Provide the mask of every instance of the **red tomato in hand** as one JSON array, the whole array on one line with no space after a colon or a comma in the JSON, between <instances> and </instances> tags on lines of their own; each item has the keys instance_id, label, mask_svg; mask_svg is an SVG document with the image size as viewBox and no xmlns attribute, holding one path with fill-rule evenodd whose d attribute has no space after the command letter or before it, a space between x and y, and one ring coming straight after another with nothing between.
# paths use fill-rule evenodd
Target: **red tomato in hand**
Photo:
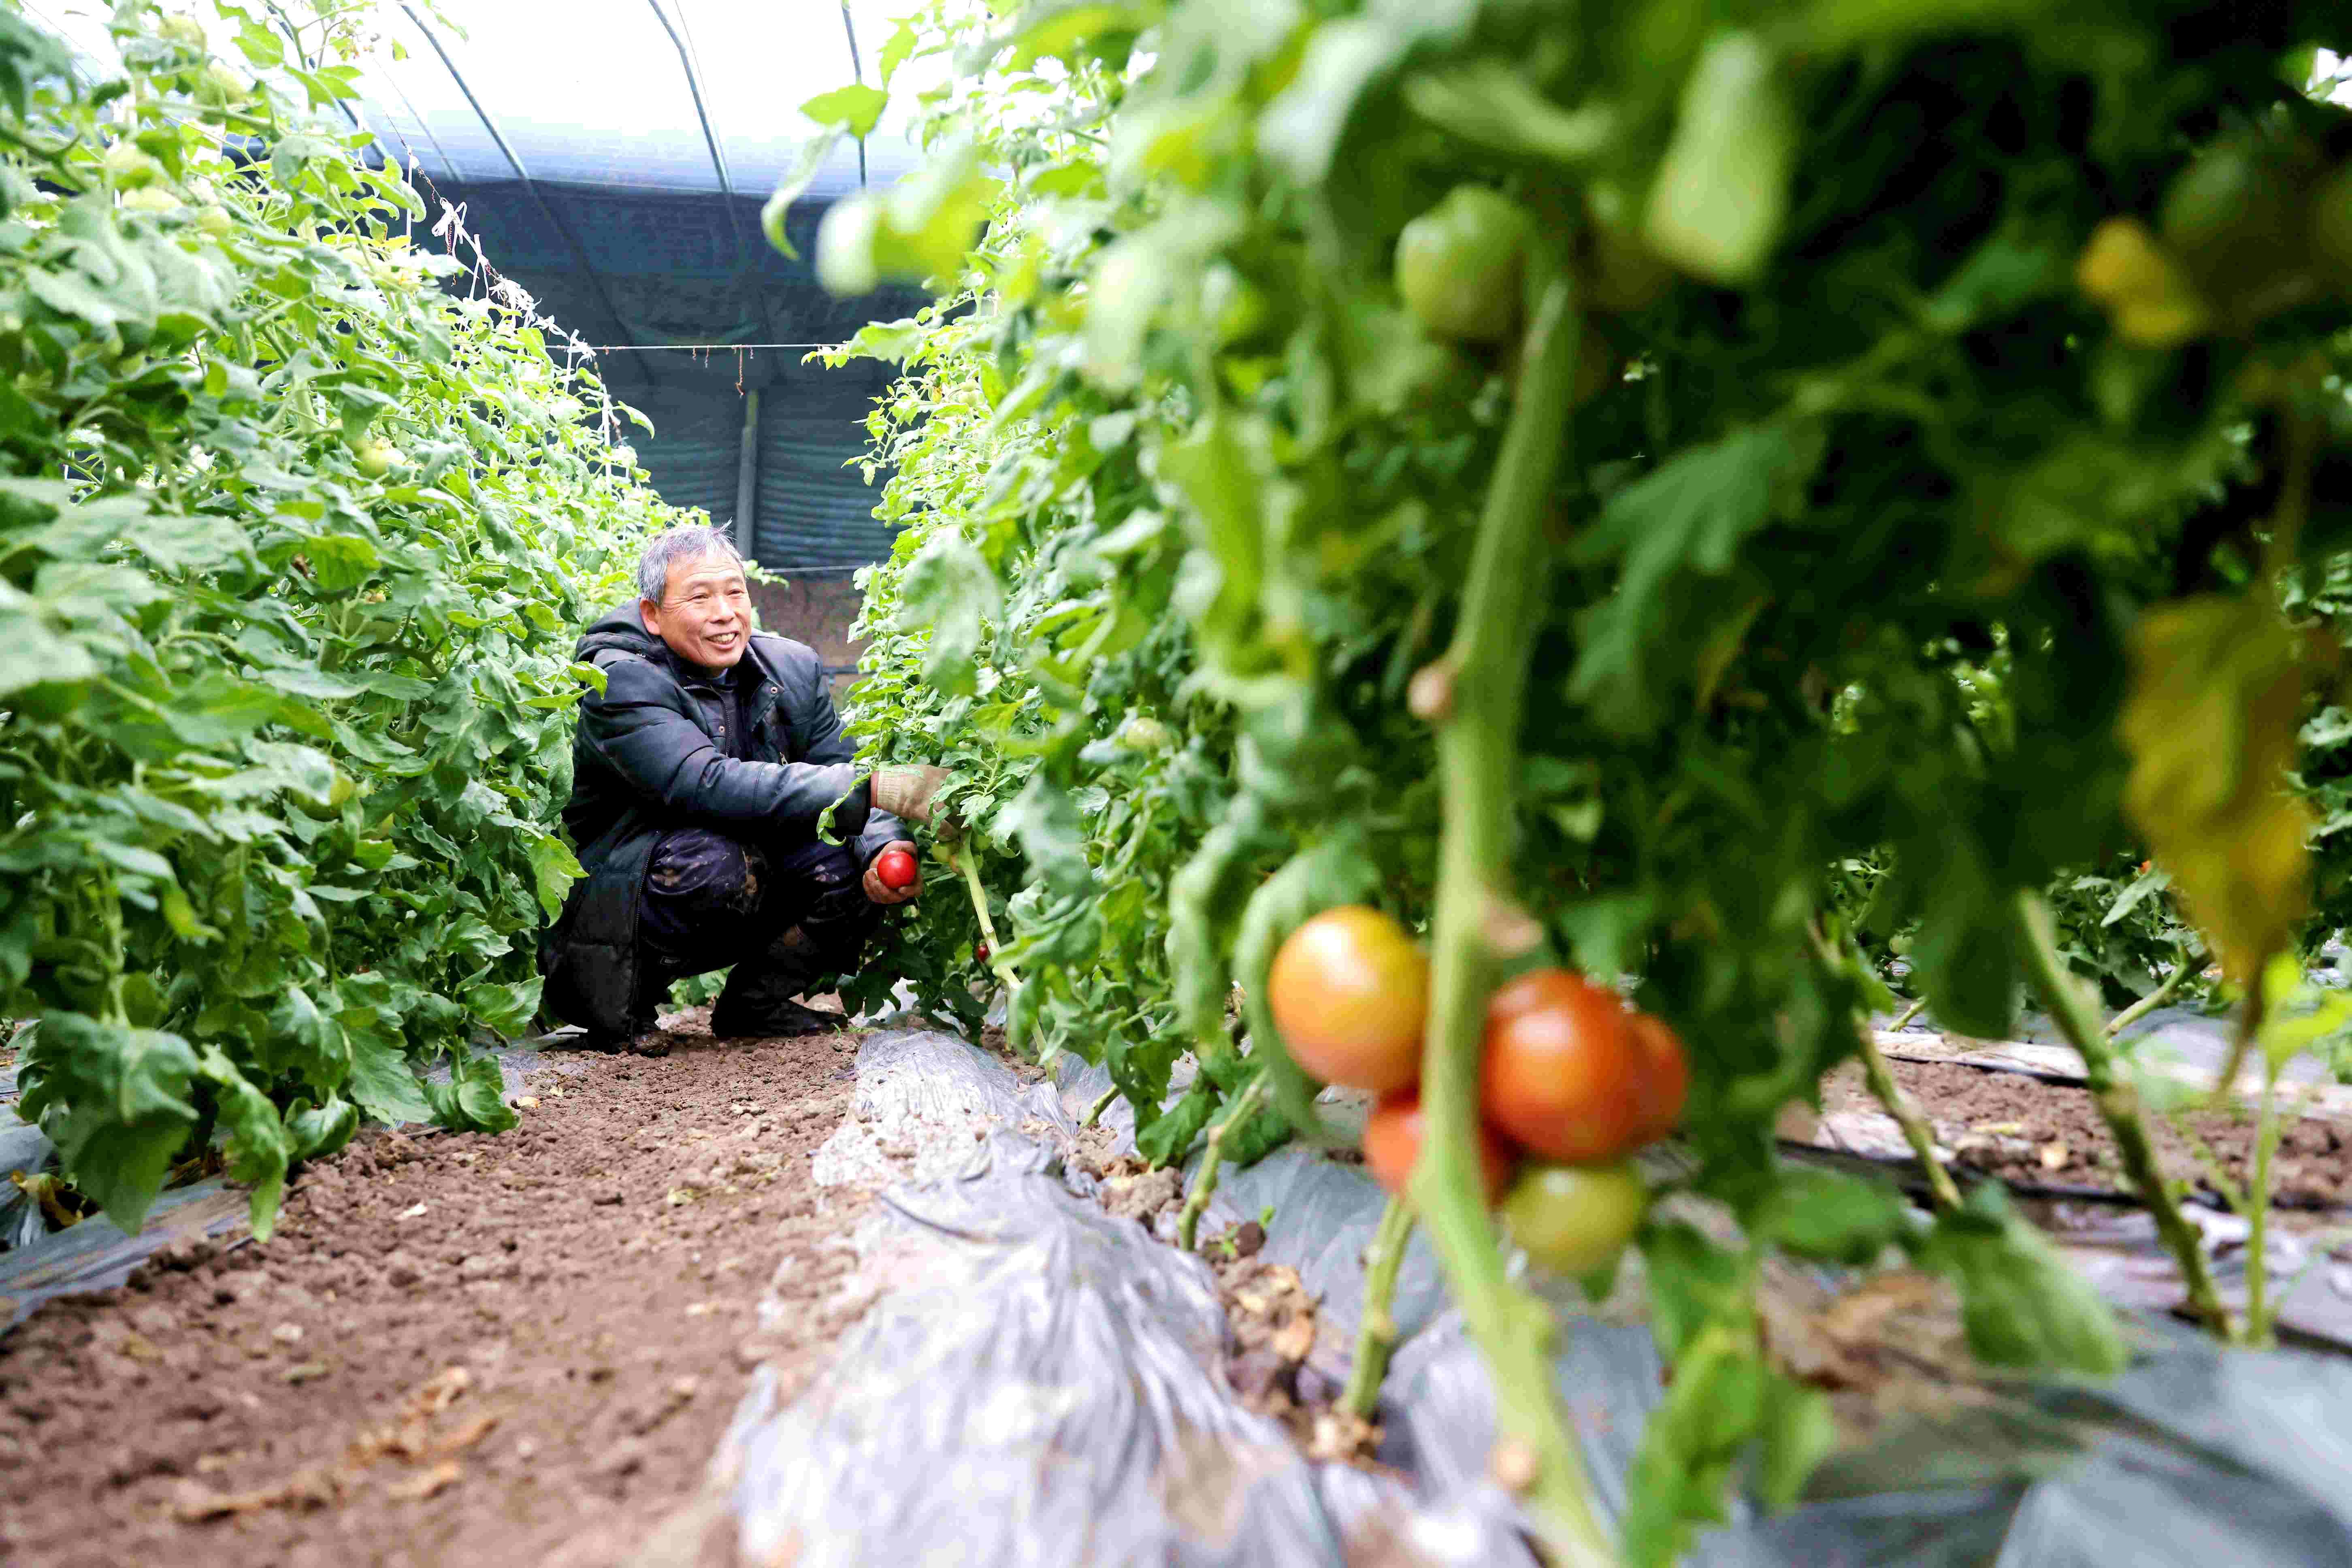
<instances>
[{"instance_id":1,"label":"red tomato in hand","mask_svg":"<svg viewBox=\"0 0 2352 1568\"><path fill-rule=\"evenodd\" d=\"M918 879L918 865L913 856L903 850L890 849L882 853L875 861L877 875L884 886L894 890L901 890L913 885Z\"/></svg>"},{"instance_id":2,"label":"red tomato in hand","mask_svg":"<svg viewBox=\"0 0 2352 1568\"><path fill-rule=\"evenodd\" d=\"M1636 1131L1636 1144L1646 1143L1667 1135L1679 1124L1688 1093L1689 1071L1685 1050L1675 1030L1662 1020L1646 1014L1635 1014L1628 1023L1641 1058L1639 1098L1641 1112Z\"/></svg>"},{"instance_id":3,"label":"red tomato in hand","mask_svg":"<svg viewBox=\"0 0 2352 1568\"><path fill-rule=\"evenodd\" d=\"M1428 997L1428 962L1407 932L1390 916L1366 906L1349 906L1323 911L1302 924L1282 943L1269 970L1266 996L1277 1026L1296 1061L1323 1082L1385 1093L1410 1086L1420 1078L1422 1035Z\"/></svg>"},{"instance_id":4,"label":"red tomato in hand","mask_svg":"<svg viewBox=\"0 0 2352 1568\"><path fill-rule=\"evenodd\" d=\"M1424 1121L1417 1088L1410 1088L1382 1098L1368 1117L1360 1140L1367 1166L1385 1190L1402 1194L1419 1158L1424 1133ZM1496 1201L1512 1172L1514 1159L1507 1144L1489 1128L1480 1126L1480 1155L1488 1205Z\"/></svg>"},{"instance_id":5,"label":"red tomato in hand","mask_svg":"<svg viewBox=\"0 0 2352 1568\"><path fill-rule=\"evenodd\" d=\"M1489 999L1481 1090L1485 1114L1501 1131L1534 1154L1566 1164L1610 1161L1636 1144L1643 1122L1642 1049L1635 1042L1630 1018L1616 994L1563 969L1541 969L1517 977Z\"/></svg>"}]
</instances>

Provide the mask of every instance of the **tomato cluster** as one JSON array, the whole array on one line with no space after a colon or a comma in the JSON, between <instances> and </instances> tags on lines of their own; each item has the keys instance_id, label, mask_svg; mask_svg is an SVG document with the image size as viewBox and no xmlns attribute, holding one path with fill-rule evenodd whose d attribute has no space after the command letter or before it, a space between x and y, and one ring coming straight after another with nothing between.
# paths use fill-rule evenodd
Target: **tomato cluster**
<instances>
[{"instance_id":1,"label":"tomato cluster","mask_svg":"<svg viewBox=\"0 0 2352 1568\"><path fill-rule=\"evenodd\" d=\"M1626 1155L1675 1129L1687 1096L1688 1068L1683 1045L1668 1025L1628 1008L1616 993L1562 968L1541 968L1520 974L1497 989L1487 1003L1481 1080L1481 1158L1490 1203L1498 1203L1516 1238L1536 1259L1563 1273L1587 1273L1612 1260L1641 1222L1645 1190ZM1420 1154L1423 1122L1418 1085L1429 983L1426 959L1401 924L1375 909L1352 906L1324 911L1300 925L1279 948L1268 976L1268 1004L1296 1061L1324 1081L1381 1095L1363 1130L1362 1146L1368 1167L1386 1189L1402 1194Z\"/></svg>"}]
</instances>

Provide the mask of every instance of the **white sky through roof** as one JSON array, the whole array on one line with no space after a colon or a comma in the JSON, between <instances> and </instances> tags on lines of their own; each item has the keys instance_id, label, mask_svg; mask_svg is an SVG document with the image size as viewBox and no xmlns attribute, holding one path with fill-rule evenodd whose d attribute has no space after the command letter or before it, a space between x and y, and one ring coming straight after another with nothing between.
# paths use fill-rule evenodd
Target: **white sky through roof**
<instances>
[{"instance_id":1,"label":"white sky through roof","mask_svg":"<svg viewBox=\"0 0 2352 1568\"><path fill-rule=\"evenodd\" d=\"M707 193L720 188L678 54L650 0L445 0L444 10L467 30L434 29L457 72L445 66L416 21L395 5L383 11L386 32L404 46L408 58L375 58L365 79L374 128L434 176L466 181L510 179L511 169L457 83L462 78L535 180ZM855 79L838 0L659 0L690 47L710 121L738 194L763 196L784 177L811 127L796 109L804 100ZM867 144L868 176L884 183L912 166L900 112L887 120ZM883 4L853 5L866 79L891 25ZM843 147L811 192L834 195L858 184L856 151ZM901 99L920 85L915 68L898 85Z\"/></svg>"}]
</instances>

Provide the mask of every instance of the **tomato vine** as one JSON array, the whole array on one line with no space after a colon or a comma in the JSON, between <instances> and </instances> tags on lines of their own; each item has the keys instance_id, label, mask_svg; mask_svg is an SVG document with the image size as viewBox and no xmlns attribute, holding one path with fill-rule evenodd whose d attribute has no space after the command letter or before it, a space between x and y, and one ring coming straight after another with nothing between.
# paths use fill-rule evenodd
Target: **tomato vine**
<instances>
[{"instance_id":1,"label":"tomato vine","mask_svg":"<svg viewBox=\"0 0 2352 1568\"><path fill-rule=\"evenodd\" d=\"M1152 1158L1247 1157L1286 1132L1332 1141L1265 996L1283 938L1335 906L1370 905L1426 937L1433 976L1421 1078L1430 1146L1409 1191L1496 1378L1516 1465L1566 1557L1669 1562L1746 1464L1768 1501L1790 1498L1828 1437L1825 1408L1767 1356L1752 1287L1770 1249L1864 1264L1894 1248L1961 1285L1972 1342L1987 1359L2103 1370L2123 1354L2105 1309L1988 1187L1915 1215L1887 1190L1780 1162L1774 1119L1863 1048L1856 1025L1901 977L1950 1028L1998 1037L2031 993L2060 1014L2125 1147L2147 1146L2129 1070L2077 983L2127 1005L2193 963L2243 994L2280 949L2313 950L2342 924L2340 619L2352 476L2339 217L2352 117L2308 89L2314 46L2347 43L2326 7L2016 9L1632 4L1559 14L1510 4L1316 7L1129 0L992 15L936 4L901 26L888 54L950 53L960 70L919 106L929 170L828 219L825 247L841 275L929 278L940 302L843 345L906 369L871 423L898 551L865 580L871 647L856 722L880 755L948 764L1023 979L1008 1020L1023 1048L1105 1062ZM1654 1325L1675 1378L1647 1434L1618 1542L1601 1531L1547 1381L1549 1321L1509 1279L1480 1184L1479 1018L1496 983L1546 963L1619 983L1688 1046L1688 1155L1638 1237ZM976 1014L967 913L928 908L897 955L928 1000ZM2258 269L2210 264L2248 224L2279 242ZM2133 1173L2159 1215L2178 1211L2151 1166ZM1729 1231L1678 1217L1711 1203Z\"/></svg>"},{"instance_id":2,"label":"tomato vine","mask_svg":"<svg viewBox=\"0 0 2352 1568\"><path fill-rule=\"evenodd\" d=\"M18 1043L24 1111L51 1133L69 1177L121 1223L135 1226L174 1162L218 1144L266 1236L289 1165L348 1140L362 1114L477 1130L512 1125L498 1066L475 1045L528 1032L539 1009L534 941L579 869L557 827L582 673L570 658L578 624L625 592L635 537L668 518L619 438L621 410L444 212L437 225L400 174L365 162L366 139L313 111L355 94L361 7L327 5L292 32L227 0L214 8L243 68L211 57L194 20L125 3L110 18L121 74L86 85L61 45L16 11L0 13L0 1016L38 1017Z\"/></svg>"}]
</instances>

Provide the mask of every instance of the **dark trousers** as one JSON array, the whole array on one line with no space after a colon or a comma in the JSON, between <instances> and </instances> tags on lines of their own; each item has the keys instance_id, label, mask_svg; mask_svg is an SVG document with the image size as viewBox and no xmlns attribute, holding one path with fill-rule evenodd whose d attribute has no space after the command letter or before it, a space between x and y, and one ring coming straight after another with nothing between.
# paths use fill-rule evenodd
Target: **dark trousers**
<instances>
[{"instance_id":1,"label":"dark trousers","mask_svg":"<svg viewBox=\"0 0 2352 1568\"><path fill-rule=\"evenodd\" d=\"M656 1000L675 979L734 967L719 1005L722 1008L751 1009L803 995L831 977L855 971L860 950L884 913L863 890L863 866L853 849L812 839L790 844L757 843L697 826L665 833L654 848L641 898L638 942L646 960L645 979Z\"/></svg>"}]
</instances>

